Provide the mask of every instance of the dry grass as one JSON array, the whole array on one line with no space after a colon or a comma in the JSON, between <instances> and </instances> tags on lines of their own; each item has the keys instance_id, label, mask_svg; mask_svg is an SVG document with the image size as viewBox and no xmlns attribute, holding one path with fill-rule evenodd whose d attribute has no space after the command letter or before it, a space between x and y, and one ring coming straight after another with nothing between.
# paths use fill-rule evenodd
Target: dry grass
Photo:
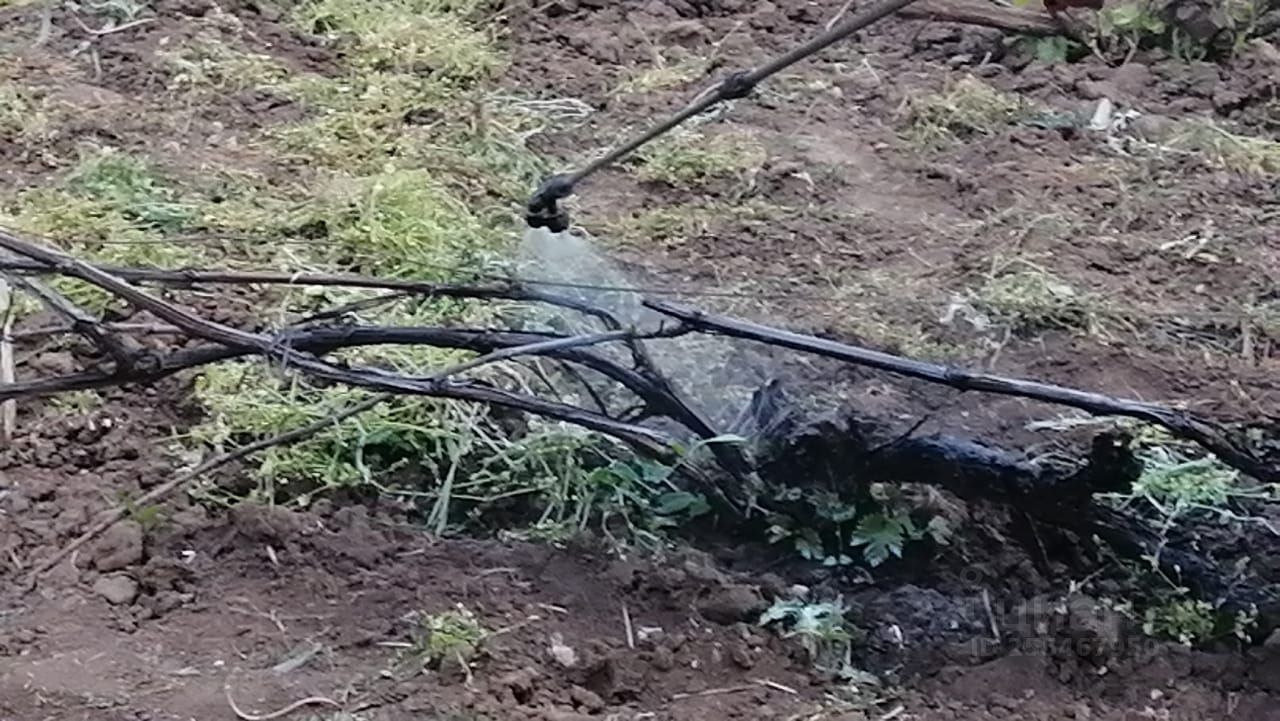
<instances>
[{"instance_id":1,"label":"dry grass","mask_svg":"<svg viewBox=\"0 0 1280 721\"><path fill-rule=\"evenodd\" d=\"M646 181L659 182L682 188L698 187L712 181L742 176L761 167L767 158L763 144L751 133L735 130L709 132L696 129L685 129L676 131L639 150L633 162L637 176Z\"/></svg>"},{"instance_id":2,"label":"dry grass","mask_svg":"<svg viewBox=\"0 0 1280 721\"><path fill-rule=\"evenodd\" d=\"M1028 104L1016 96L1005 93L972 76L967 76L951 84L939 93L915 95L905 104L905 114L908 125L907 136L912 142L922 145L934 145L971 135L990 135L1014 121L1027 112Z\"/></svg>"},{"instance_id":3,"label":"dry grass","mask_svg":"<svg viewBox=\"0 0 1280 721\"><path fill-rule=\"evenodd\" d=\"M1167 142L1173 148L1197 153L1224 167L1240 172L1265 176L1280 175L1280 141L1269 138L1233 133L1215 122L1207 120L1201 121L1180 122Z\"/></svg>"}]
</instances>

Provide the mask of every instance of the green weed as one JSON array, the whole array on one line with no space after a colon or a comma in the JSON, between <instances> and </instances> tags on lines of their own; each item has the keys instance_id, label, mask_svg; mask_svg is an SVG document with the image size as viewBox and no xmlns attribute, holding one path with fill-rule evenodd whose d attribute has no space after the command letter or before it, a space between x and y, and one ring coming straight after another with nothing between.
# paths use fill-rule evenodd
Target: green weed
<instances>
[{"instance_id":1,"label":"green weed","mask_svg":"<svg viewBox=\"0 0 1280 721\"><path fill-rule=\"evenodd\" d=\"M779 627L782 637L796 639L807 654L812 665L819 670L845 676L862 678L866 676L852 666L852 653L857 637L846 620L847 608L841 599L826 602L810 603L797 600L779 600L763 613L758 622L762 627Z\"/></svg>"},{"instance_id":2,"label":"green weed","mask_svg":"<svg viewBox=\"0 0 1280 721\"><path fill-rule=\"evenodd\" d=\"M413 652L429 667L438 668L444 663L455 662L465 668L480 650L482 643L489 634L472 611L458 603L454 609L436 614L427 614L422 616L414 642Z\"/></svg>"},{"instance_id":3,"label":"green weed","mask_svg":"<svg viewBox=\"0 0 1280 721\"><path fill-rule=\"evenodd\" d=\"M529 508L541 510L529 520L527 534L543 538L568 538L593 529L606 539L620 541L634 540L653 546L660 544L663 531L710 511L704 497L684 491L670 480L674 469L628 455L609 442L576 432L550 428L541 433L536 433L486 459L458 493L474 494L477 489L485 489L488 497L471 499L485 503L474 515L498 509L512 499Z\"/></svg>"},{"instance_id":4,"label":"green weed","mask_svg":"<svg viewBox=\"0 0 1280 721\"><path fill-rule=\"evenodd\" d=\"M1120 3L1104 8L1098 12L1098 33L1103 44L1108 46L1117 45L1126 45L1130 48L1149 44L1167 33L1167 25L1159 15L1155 4L1146 0L1138 0L1133 2Z\"/></svg>"},{"instance_id":5,"label":"green weed","mask_svg":"<svg viewBox=\"0 0 1280 721\"><path fill-rule=\"evenodd\" d=\"M1187 589L1178 589L1173 595L1145 608L1142 615L1142 629L1146 635L1156 638L1175 641L1189 648L1199 646L1218 639L1231 638L1247 641L1256 627L1257 619L1256 612L1250 611L1227 613L1208 602L1186 597Z\"/></svg>"},{"instance_id":6,"label":"green weed","mask_svg":"<svg viewBox=\"0 0 1280 721\"><path fill-rule=\"evenodd\" d=\"M100 204L104 207L118 213L138 228L171 231L182 227L192 219L193 213L190 205L179 202L177 193L155 170L149 163L137 157L109 149L102 149L86 158L66 179L64 186L71 194Z\"/></svg>"},{"instance_id":7,"label":"green weed","mask_svg":"<svg viewBox=\"0 0 1280 721\"><path fill-rule=\"evenodd\" d=\"M1134 0L1104 7L1097 15L1096 44L1101 50L1126 55L1141 47L1163 47L1179 58L1190 61L1211 57L1232 57L1243 51L1258 29L1258 22L1267 9L1266 4L1255 0L1227 0L1217 5L1212 13L1206 13L1201 18L1188 18L1197 25L1208 23L1211 27L1192 27L1182 23L1180 18L1171 18L1164 4L1150 0Z\"/></svg>"},{"instance_id":8,"label":"green weed","mask_svg":"<svg viewBox=\"0 0 1280 721\"><path fill-rule=\"evenodd\" d=\"M1150 636L1175 640L1184 645L1189 647L1208 640L1213 636L1216 625L1216 615L1214 607L1208 602L1189 599L1171 600L1163 605L1152 606L1144 611L1143 622L1143 632Z\"/></svg>"},{"instance_id":9,"label":"green weed","mask_svg":"<svg viewBox=\"0 0 1280 721\"><path fill-rule=\"evenodd\" d=\"M923 526L914 521L900 489L877 483L872 485L863 498L847 499L830 492L803 492L788 488L776 501L797 505L793 512L773 514L768 534L770 543L789 541L801 557L828 566L847 566L854 563L854 554L859 555L865 564L873 568L881 565L892 557L902 557L906 544L927 539L939 544L949 543L950 530L942 516L931 518ZM809 519L802 523L797 518Z\"/></svg>"}]
</instances>

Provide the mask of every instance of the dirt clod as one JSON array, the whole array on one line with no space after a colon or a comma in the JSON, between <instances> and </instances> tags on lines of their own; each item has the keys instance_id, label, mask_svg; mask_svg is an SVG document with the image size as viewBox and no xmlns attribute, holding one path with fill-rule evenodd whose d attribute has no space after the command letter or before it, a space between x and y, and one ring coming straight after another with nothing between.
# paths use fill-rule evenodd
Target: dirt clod
<instances>
[{"instance_id":1,"label":"dirt clod","mask_svg":"<svg viewBox=\"0 0 1280 721\"><path fill-rule=\"evenodd\" d=\"M755 667L755 659L746 644L742 642L736 642L730 646L729 653L729 657L735 666L744 670L749 670Z\"/></svg>"},{"instance_id":2,"label":"dirt clod","mask_svg":"<svg viewBox=\"0 0 1280 721\"><path fill-rule=\"evenodd\" d=\"M548 655L556 664L562 668L567 669L576 667L578 663L578 654L574 649L566 644L560 634L552 634L547 651Z\"/></svg>"},{"instance_id":3,"label":"dirt clod","mask_svg":"<svg viewBox=\"0 0 1280 721\"><path fill-rule=\"evenodd\" d=\"M127 605L131 603L137 598L139 591L139 584L132 578L123 574L112 574L98 579L93 586L93 591L113 605Z\"/></svg>"},{"instance_id":4,"label":"dirt clod","mask_svg":"<svg viewBox=\"0 0 1280 721\"><path fill-rule=\"evenodd\" d=\"M605 707L605 703L599 695L588 689L578 686L573 686L570 690L570 697L576 707L582 711L590 714L594 714L602 711Z\"/></svg>"},{"instance_id":5,"label":"dirt clod","mask_svg":"<svg viewBox=\"0 0 1280 721\"><path fill-rule=\"evenodd\" d=\"M581 712L563 708L554 708L543 711L543 721L590 721L591 716Z\"/></svg>"},{"instance_id":6,"label":"dirt clod","mask_svg":"<svg viewBox=\"0 0 1280 721\"><path fill-rule=\"evenodd\" d=\"M530 667L525 667L509 673L501 677L497 683L499 687L509 691L518 703L528 703L532 699L537 682L541 675L537 669Z\"/></svg>"},{"instance_id":7,"label":"dirt clod","mask_svg":"<svg viewBox=\"0 0 1280 721\"><path fill-rule=\"evenodd\" d=\"M1068 616L1071 637L1076 641L1076 652L1082 657L1099 663L1109 658L1120 648L1125 620L1122 615L1092 599L1081 597L1073 597L1068 608Z\"/></svg>"},{"instance_id":8,"label":"dirt clod","mask_svg":"<svg viewBox=\"0 0 1280 721\"><path fill-rule=\"evenodd\" d=\"M725 625L731 625L739 622L756 620L767 607L767 603L756 587L742 584L733 584L711 590L708 595L697 602L697 610L708 620Z\"/></svg>"},{"instance_id":9,"label":"dirt clod","mask_svg":"<svg viewBox=\"0 0 1280 721\"><path fill-rule=\"evenodd\" d=\"M93 547L90 557L95 568L103 572L119 570L141 562L144 555L144 533L140 524L132 520L124 520L114 525L106 531Z\"/></svg>"}]
</instances>

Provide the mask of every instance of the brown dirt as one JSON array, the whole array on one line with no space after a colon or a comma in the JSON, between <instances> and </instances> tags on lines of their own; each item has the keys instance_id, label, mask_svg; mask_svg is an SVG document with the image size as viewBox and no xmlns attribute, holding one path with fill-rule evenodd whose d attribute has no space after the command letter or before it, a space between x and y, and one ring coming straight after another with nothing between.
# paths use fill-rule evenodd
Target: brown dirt
<instances>
[{"instance_id":1,"label":"brown dirt","mask_svg":"<svg viewBox=\"0 0 1280 721\"><path fill-rule=\"evenodd\" d=\"M497 540L428 540L393 505L321 505L308 514L248 506L217 515L178 504L153 529L128 522L59 566L32 592L20 587L27 568L80 533L95 513L161 481L184 460L166 451L166 438L192 418L181 384L114 395L88 418L70 418L38 405L22 406L22 437L0 454L0 719L231 719L228 692L247 713L264 714L306 697L325 696L342 707L307 706L288 718L363 719L939 719L1280 719L1280 645L1195 651L1147 640L1131 623L1082 595L1065 597L1070 578L1043 574L1008 541L1010 521L996 509L968 508L969 523L951 550L874 583L780 562L769 551L732 542L654 559L622 559L586 545L563 548ZM971 69L993 84L1062 108L1081 108L1100 85L1151 112L1218 113L1263 132L1280 71L1252 55L1228 69L1152 56L1118 70L1093 61L1051 70L1028 65L986 31L892 20L796 70L758 100L734 107L728 122L760 134L770 158L751 186L712 185L703 199L733 202L750 194L802 210L775 221L722 219L663 247L613 240L610 253L639 277L696 288L730 287L791 294L791 300L697 301L847 339L869 338L862 312L891 325L922 324L929 340L991 341L939 327L940 300L975 284L998 253L1027 253L1082 287L1146 310L1164 305L1217 307L1276 293L1277 182L1224 172L1192 159L1119 158L1088 137L1015 127L925 154L901 140L899 108L909 93L938 87L989 52L998 63ZM23 51L0 63L5 75L38 84L85 111L42 155L0 138L5 183L34 184L61 166L84 137L150 152L173 169L198 174L201 157L259 162L239 141L278 109L265 99L227 97L197 109L167 109L153 53L160 44L191 37L218 11L255 29L255 50L325 73L336 61L328 50L287 30L269 3L156 2L160 22L101 40L102 74L67 54L81 38L68 18L55 14L55 31L41 48L29 48L40 18L31 8L0 10L0 38ZM545 152L574 160L572 149L593 148L689 97L689 87L632 97L611 92L629 69L651 63L655 47L672 60L717 49L721 71L758 61L819 30L841 2L627 1L559 0L536 15L511 14L512 87L553 96L577 96L604 110L589 126L543 140ZM1152 400L1183 400L1225 419L1257 418L1280 409L1280 347L1245 349L1235 327L1169 320L1103 335L1061 329L999 339L973 359L996 370ZM863 633L855 663L884 674L895 686L842 698L793 645L755 626L758 612L796 584L844 594ZM966 399L845 369L838 374L845 397L885 413L931 412L937 425L995 439L1040 444L1022 425L1052 412L1025 402ZM419 616L461 605L475 610L492 635L467 673L453 663L428 671L409 653ZM582 189L580 219L592 229L639 211L688 200L686 194L613 171ZM1219 263L1181 260L1157 249L1172 237L1211 228L1222 241ZM890 278L898 294L853 307L829 301L832 285L868 283ZM75 362L67 351L46 348L29 363L52 371ZM575 652L567 668L550 654L553 636ZM629 647L624 612L639 638Z\"/></svg>"},{"instance_id":2,"label":"brown dirt","mask_svg":"<svg viewBox=\"0 0 1280 721\"><path fill-rule=\"evenodd\" d=\"M745 184L712 185L696 199L735 205L749 197L799 209L778 221L724 217L663 243L611 239L610 223L692 199L684 192L613 171L581 188L579 221L598 234L622 263L671 287L723 287L787 294L789 300L694 301L768 319L801 318L811 328L892 347L899 343L878 333L884 324L901 328L922 325L925 339L970 345L972 361L994 370L1153 401L1190 403L1200 410L1232 420L1258 419L1280 406L1275 370L1280 348L1247 349L1223 308L1274 295L1280 253L1272 238L1280 199L1274 178L1240 176L1191 159L1119 157L1094 136L1016 126L923 153L899 136L906 99L968 73L1061 111L1089 111L1100 93L1153 114L1210 114L1248 124L1276 98L1275 62L1250 54L1229 68L1138 55L1132 64L1114 69L1095 59L1064 67L1026 67L1026 59L1001 48L998 32L890 20L865 34L860 43L837 47L762 90L759 102L741 104L728 113L723 126L757 135L770 151L765 167ZM579 161L568 149L606 147L620 122L634 128L679 107L707 78L670 90L634 95L613 93L631 70L652 66L654 58L717 57L711 77L760 62L819 30L840 3L656 3L558 4L578 9L517 23L517 82L559 96L576 95L603 109L599 126L546 142L546 150ZM1099 334L1067 329L1008 336L979 334L937 323L950 300L980 285L997 260L1023 257L1136 319L1133 329ZM964 405L981 418L968 429L997 427L1003 434L1050 411L1019 400ZM1209 232L1232 240L1213 261L1184 260L1159 249L1171 240ZM928 409L947 396L929 387L915 402ZM833 302L833 286L872 302ZM997 62L974 67L989 52ZM855 396L870 383L853 383Z\"/></svg>"}]
</instances>

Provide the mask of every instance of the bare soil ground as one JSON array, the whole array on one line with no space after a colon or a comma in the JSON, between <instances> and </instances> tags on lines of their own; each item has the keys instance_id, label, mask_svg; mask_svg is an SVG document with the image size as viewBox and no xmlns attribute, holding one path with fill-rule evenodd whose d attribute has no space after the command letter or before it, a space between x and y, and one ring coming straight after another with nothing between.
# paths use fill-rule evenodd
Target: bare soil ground
<instances>
[{"instance_id":1,"label":"bare soil ground","mask_svg":"<svg viewBox=\"0 0 1280 721\"><path fill-rule=\"evenodd\" d=\"M34 591L21 586L27 568L80 533L96 513L167 478L176 461L167 440L200 414L178 381L141 393L107 393L106 403L79 417L51 404L23 405L18 439L0 453L0 719L217 719L246 718L387 719L997 719L1280 719L1280 645L1195 651L1149 639L1119 614L1069 589L1074 578L1044 576L1008 538L1010 521L996 509L973 508L950 549L871 582L854 583L731 539L701 540L702 548L637 560L592 546L427 537L396 503L334 497L304 512L247 505L219 514L179 500L156 529L130 520L53 570ZM1118 69L1096 60L1051 67L1026 62L990 31L894 19L786 74L705 132L752 138L764 152L758 161L689 189L617 169L582 187L575 217L638 283L690 291L690 302L858 342L1145 400L1180 403L1223 419L1280 424L1280 339L1263 331L1248 310L1278 299L1280 188L1276 174L1240 172L1201 154L1128 150L1085 131L1003 122L925 145L906 139L912 95L940 92L968 73L1056 112L1091 112L1100 94L1160 116L1228 118L1255 135L1276 139L1280 65L1259 48L1224 67L1143 54ZM289 102L254 92L223 93L189 106L175 102L157 54L212 28L249 28L238 41L295 69L336 74L333 49L292 29L272 3L158 0L156 22L92 38L68 14L31 5L0 9L0 77L34 87L73 109L40 144L0 136L0 177L12 188L41 186L87 141L143 152L183 178L232 164L286 181L291 170L249 141L258 129L292 118ZM711 74L755 63L819 31L843 3L652 0L613 3L561 0L532 11L512 6L505 17L513 63L502 81L513 93L578 98L601 111L574 129L553 129L538 140L541 152L570 164L679 104ZM794 370L844 401L983 438L1031 447L1048 442L1024 426L1058 412L1021 401L970 398L858 371ZM863 634L855 661L892 682L854 694L813 669L793 642L758 627L759 613L798 585L844 593ZM964 314L991 313L990 284L1011 268L1031 269L1089 299L1044 322L969 324ZM474 610L491 634L475 661L423 671L414 647L421 617L461 605ZM24 372L55 371L74 361L65 352L35 347L21 357ZM228 319L245 318L247 307L205 308ZM1004 312L1045 315L1044 307L1015 303ZM963 306L954 322L941 322L953 302ZM70 51L91 40L94 60ZM765 358L758 374L784 372Z\"/></svg>"}]
</instances>

